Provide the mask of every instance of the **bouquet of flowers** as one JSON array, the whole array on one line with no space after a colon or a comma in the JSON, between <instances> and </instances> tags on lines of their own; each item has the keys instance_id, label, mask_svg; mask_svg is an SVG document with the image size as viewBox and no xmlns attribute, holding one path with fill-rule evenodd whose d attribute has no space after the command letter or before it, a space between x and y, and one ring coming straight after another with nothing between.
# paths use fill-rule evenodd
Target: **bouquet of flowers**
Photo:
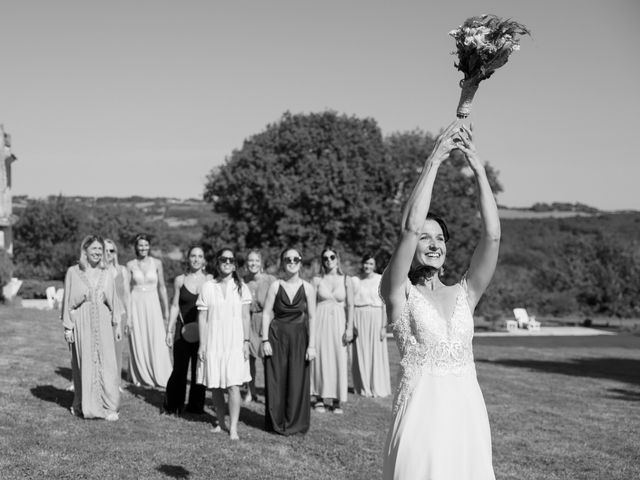
<instances>
[{"instance_id":1,"label":"bouquet of flowers","mask_svg":"<svg viewBox=\"0 0 640 480\"><path fill-rule=\"evenodd\" d=\"M458 118L466 118L470 113L473 97L481 81L490 77L495 71L506 63L511 53L519 49L519 35L531 34L526 26L509 19L503 19L493 15L482 15L469 18L460 26L448 33L456 40L457 51L451 54L458 55L458 61L455 65L457 69L464 73L464 78L460 83L462 90L457 112Z\"/></svg>"}]
</instances>

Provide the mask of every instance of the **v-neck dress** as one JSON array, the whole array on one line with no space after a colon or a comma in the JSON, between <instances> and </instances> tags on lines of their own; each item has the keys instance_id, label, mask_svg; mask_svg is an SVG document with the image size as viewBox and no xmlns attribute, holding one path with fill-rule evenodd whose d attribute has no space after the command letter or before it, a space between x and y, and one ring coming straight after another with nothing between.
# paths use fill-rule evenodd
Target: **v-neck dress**
<instances>
[{"instance_id":1,"label":"v-neck dress","mask_svg":"<svg viewBox=\"0 0 640 480\"><path fill-rule=\"evenodd\" d=\"M491 435L486 407L477 379L472 350L473 318L468 304L466 280L454 287L459 289L451 318L444 318L435 305L413 286L409 287L407 301L399 319L392 325L401 357L401 378L394 403L392 424L388 435L384 452L384 479L473 480L495 480L492 464Z\"/></svg>"},{"instance_id":2,"label":"v-neck dress","mask_svg":"<svg viewBox=\"0 0 640 480\"><path fill-rule=\"evenodd\" d=\"M332 290L329 281L322 277L316 281L317 295L317 302L315 322L316 326L316 357L311 366L311 395L326 399L336 399L342 402L347 401L348 389L348 349L343 343L343 335L346 329L346 288L342 276L338 288Z\"/></svg>"},{"instance_id":3,"label":"v-neck dress","mask_svg":"<svg viewBox=\"0 0 640 480\"><path fill-rule=\"evenodd\" d=\"M166 342L166 332L157 288L158 280L156 267L144 272L139 266L135 259L131 264L131 324L129 339L130 348L129 371L133 382L152 387L165 387L172 371L170 352Z\"/></svg>"},{"instance_id":4,"label":"v-neck dress","mask_svg":"<svg viewBox=\"0 0 640 480\"><path fill-rule=\"evenodd\" d=\"M304 360L309 340L308 332L307 301L304 285L300 286L291 300L280 283L273 305L273 318L269 327L268 337L272 350L272 355L265 357L265 426L268 431L273 431L283 435L289 435L308 431L310 423L309 361Z\"/></svg>"},{"instance_id":5,"label":"v-neck dress","mask_svg":"<svg viewBox=\"0 0 640 480\"><path fill-rule=\"evenodd\" d=\"M101 270L96 284L92 285L85 272L76 265L68 269L65 280L65 291L62 308L63 327L73 330L75 342L71 345L72 355L72 371L74 387L73 406L76 412L81 412L85 418L103 418L118 411L120 399L119 391L120 377L117 367L112 327L114 304L114 284L112 275L105 270Z\"/></svg>"},{"instance_id":6,"label":"v-neck dress","mask_svg":"<svg viewBox=\"0 0 640 480\"><path fill-rule=\"evenodd\" d=\"M198 362L197 373L197 382L209 388L226 388L230 386L238 386L251 380L249 361L244 358L244 344L245 334L243 326L242 313L243 306L251 303L252 299L251 294L247 286L243 282L240 293L234 280L222 283L213 280L209 280L203 284L201 291L196 303L198 310L207 312L205 333L201 341L205 342L206 351L205 360Z\"/></svg>"}]
</instances>

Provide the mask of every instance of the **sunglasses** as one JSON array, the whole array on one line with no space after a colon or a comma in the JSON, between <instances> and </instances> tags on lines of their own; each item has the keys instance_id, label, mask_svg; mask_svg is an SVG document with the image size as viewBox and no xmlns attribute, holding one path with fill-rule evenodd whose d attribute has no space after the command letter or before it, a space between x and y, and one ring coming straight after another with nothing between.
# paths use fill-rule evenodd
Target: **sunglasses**
<instances>
[{"instance_id":1,"label":"sunglasses","mask_svg":"<svg viewBox=\"0 0 640 480\"><path fill-rule=\"evenodd\" d=\"M236 263L236 259L233 257L227 257L221 256L223 257L218 257L218 262L222 264L232 264L232 265Z\"/></svg>"},{"instance_id":2,"label":"sunglasses","mask_svg":"<svg viewBox=\"0 0 640 480\"><path fill-rule=\"evenodd\" d=\"M323 261L332 261L336 259L336 255L332 254L328 255L322 257Z\"/></svg>"},{"instance_id":3,"label":"sunglasses","mask_svg":"<svg viewBox=\"0 0 640 480\"><path fill-rule=\"evenodd\" d=\"M299 257L286 257L283 259L286 264L298 264L300 263L302 259Z\"/></svg>"},{"instance_id":4,"label":"sunglasses","mask_svg":"<svg viewBox=\"0 0 640 480\"><path fill-rule=\"evenodd\" d=\"M114 253L117 251L114 249L107 249L106 251L110 253Z\"/></svg>"}]
</instances>

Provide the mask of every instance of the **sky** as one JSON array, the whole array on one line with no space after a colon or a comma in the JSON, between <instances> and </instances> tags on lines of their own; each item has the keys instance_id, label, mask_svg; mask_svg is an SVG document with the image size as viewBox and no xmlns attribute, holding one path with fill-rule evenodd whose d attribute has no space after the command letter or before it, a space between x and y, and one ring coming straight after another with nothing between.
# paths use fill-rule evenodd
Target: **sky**
<instances>
[{"instance_id":1,"label":"sky","mask_svg":"<svg viewBox=\"0 0 640 480\"><path fill-rule=\"evenodd\" d=\"M640 176L640 158L634 137L640 133L640 56L637 51L640 4L637 0L461 0L455 1L381 0L139 0L133 1L37 0L0 0L2 77L0 84L0 122L12 136L13 152L18 158L12 170L13 194L40 197L50 195L202 197L207 174L250 137L278 120L284 112L305 113L329 110L377 121L384 135L417 129L436 133L455 118L462 74L453 67L455 43L447 33L472 15L491 13L524 23L533 31L505 66L480 85L471 114L479 155L497 169L504 191L498 195L499 204L523 208L538 202L580 202L605 210L640 209L640 196L636 184Z\"/></svg>"}]
</instances>

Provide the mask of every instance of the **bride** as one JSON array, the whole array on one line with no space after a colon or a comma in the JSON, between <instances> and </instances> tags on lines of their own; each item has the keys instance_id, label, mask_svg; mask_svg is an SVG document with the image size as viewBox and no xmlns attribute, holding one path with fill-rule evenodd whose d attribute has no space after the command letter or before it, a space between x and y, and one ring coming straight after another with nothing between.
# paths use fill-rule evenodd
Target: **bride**
<instances>
[{"instance_id":1,"label":"bride","mask_svg":"<svg viewBox=\"0 0 640 480\"><path fill-rule=\"evenodd\" d=\"M475 480L495 480L492 464L491 435L485 403L477 381L472 351L473 311L492 278L498 257L500 229L497 207L484 168L477 155L470 130L457 119L439 136L404 209L401 236L381 281L381 291L400 351L402 374L393 409L393 419L384 450L384 479ZM478 188L483 230L466 274L453 286L444 285L439 278L446 257L449 234L446 223L439 217L428 212L438 168L454 149L462 151L475 175Z\"/></svg>"}]
</instances>

